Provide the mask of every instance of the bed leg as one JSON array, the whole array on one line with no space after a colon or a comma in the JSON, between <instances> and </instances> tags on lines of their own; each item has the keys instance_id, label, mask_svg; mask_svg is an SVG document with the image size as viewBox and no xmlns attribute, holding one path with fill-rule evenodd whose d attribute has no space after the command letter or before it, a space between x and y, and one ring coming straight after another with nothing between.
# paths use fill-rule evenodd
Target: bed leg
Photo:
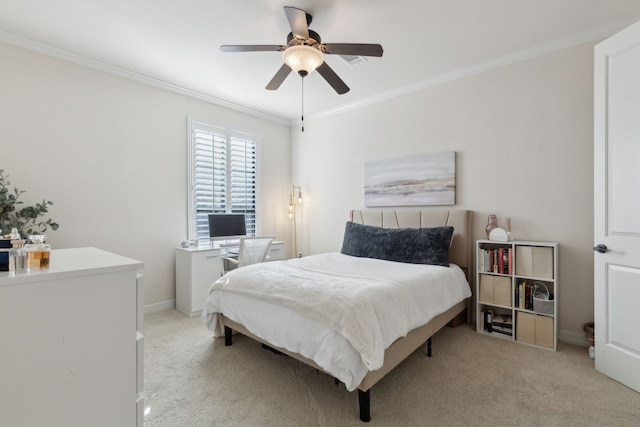
<instances>
[{"instance_id":1,"label":"bed leg","mask_svg":"<svg viewBox=\"0 0 640 427\"><path fill-rule=\"evenodd\" d=\"M366 391L358 390L359 398L360 420L364 422L368 422L371 420L370 413L370 389Z\"/></svg>"},{"instance_id":2,"label":"bed leg","mask_svg":"<svg viewBox=\"0 0 640 427\"><path fill-rule=\"evenodd\" d=\"M232 344L232 330L230 327L226 326L224 328L224 332L225 346L231 346Z\"/></svg>"},{"instance_id":3,"label":"bed leg","mask_svg":"<svg viewBox=\"0 0 640 427\"><path fill-rule=\"evenodd\" d=\"M432 338L430 337L427 341L427 357L431 357L432 355Z\"/></svg>"}]
</instances>

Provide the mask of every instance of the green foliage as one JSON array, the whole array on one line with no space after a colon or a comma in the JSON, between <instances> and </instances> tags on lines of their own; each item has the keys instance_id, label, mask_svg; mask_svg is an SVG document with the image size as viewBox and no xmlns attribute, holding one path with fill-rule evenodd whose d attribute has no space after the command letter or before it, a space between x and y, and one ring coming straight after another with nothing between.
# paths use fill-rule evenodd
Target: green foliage
<instances>
[{"instance_id":1,"label":"green foliage","mask_svg":"<svg viewBox=\"0 0 640 427\"><path fill-rule=\"evenodd\" d=\"M9 175L5 175L4 170L0 169L0 236L10 233L12 228L16 228L24 239L31 234L44 234L49 227L53 230L57 230L59 225L50 218L45 220L40 217L48 213L48 207L53 205L52 201L43 200L41 203L36 203L32 206L22 206L24 203L19 198L25 191L16 188L10 189Z\"/></svg>"}]
</instances>

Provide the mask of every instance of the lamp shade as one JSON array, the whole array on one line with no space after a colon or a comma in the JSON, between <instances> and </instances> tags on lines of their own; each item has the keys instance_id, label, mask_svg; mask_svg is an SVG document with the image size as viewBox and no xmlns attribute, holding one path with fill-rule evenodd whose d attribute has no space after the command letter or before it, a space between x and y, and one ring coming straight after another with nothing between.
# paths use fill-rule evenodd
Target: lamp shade
<instances>
[{"instance_id":1,"label":"lamp shade","mask_svg":"<svg viewBox=\"0 0 640 427\"><path fill-rule=\"evenodd\" d=\"M299 74L303 71L303 75L308 75L324 62L323 55L318 49L304 45L298 45L287 48L283 53L283 60L293 71Z\"/></svg>"}]
</instances>

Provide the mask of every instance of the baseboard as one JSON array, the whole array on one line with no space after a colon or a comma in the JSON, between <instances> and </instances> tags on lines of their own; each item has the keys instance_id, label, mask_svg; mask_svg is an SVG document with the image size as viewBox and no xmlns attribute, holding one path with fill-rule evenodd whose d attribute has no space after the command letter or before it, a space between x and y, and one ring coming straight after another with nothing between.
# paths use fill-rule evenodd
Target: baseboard
<instances>
[{"instance_id":1,"label":"baseboard","mask_svg":"<svg viewBox=\"0 0 640 427\"><path fill-rule=\"evenodd\" d=\"M564 330L558 330L558 341L573 345L587 348L589 347L588 342L584 334L577 333ZM474 326L475 329L475 323Z\"/></svg>"},{"instance_id":2,"label":"baseboard","mask_svg":"<svg viewBox=\"0 0 640 427\"><path fill-rule=\"evenodd\" d=\"M146 305L144 307L144 313L150 313L164 310L168 309L172 309L176 307L176 303L175 300L168 300L170 301L166 301L158 303Z\"/></svg>"},{"instance_id":3,"label":"baseboard","mask_svg":"<svg viewBox=\"0 0 640 427\"><path fill-rule=\"evenodd\" d=\"M588 342L584 334L572 332L564 330L558 330L558 341L578 346L585 347L585 348L589 347Z\"/></svg>"}]
</instances>

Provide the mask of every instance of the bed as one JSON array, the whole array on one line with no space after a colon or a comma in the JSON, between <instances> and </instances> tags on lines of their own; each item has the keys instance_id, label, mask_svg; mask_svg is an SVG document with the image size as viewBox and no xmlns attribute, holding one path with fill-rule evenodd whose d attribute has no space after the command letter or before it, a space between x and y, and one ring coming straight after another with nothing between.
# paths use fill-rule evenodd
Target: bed
<instances>
[{"instance_id":1,"label":"bed","mask_svg":"<svg viewBox=\"0 0 640 427\"><path fill-rule=\"evenodd\" d=\"M465 210L353 210L346 225L341 253L319 254L297 259L252 265L228 273L212 285L202 316L215 336L224 336L226 346L232 345L232 332L244 334L272 349L290 356L332 376L344 384L349 391L358 390L360 419L366 422L370 420L370 389L385 375L423 344L427 343L427 355L431 357L431 336L447 324L458 324L468 320L468 302L472 292L468 282L471 254L471 211ZM437 249L429 248L426 252L414 246L426 238L432 240Z\"/></svg>"}]
</instances>

